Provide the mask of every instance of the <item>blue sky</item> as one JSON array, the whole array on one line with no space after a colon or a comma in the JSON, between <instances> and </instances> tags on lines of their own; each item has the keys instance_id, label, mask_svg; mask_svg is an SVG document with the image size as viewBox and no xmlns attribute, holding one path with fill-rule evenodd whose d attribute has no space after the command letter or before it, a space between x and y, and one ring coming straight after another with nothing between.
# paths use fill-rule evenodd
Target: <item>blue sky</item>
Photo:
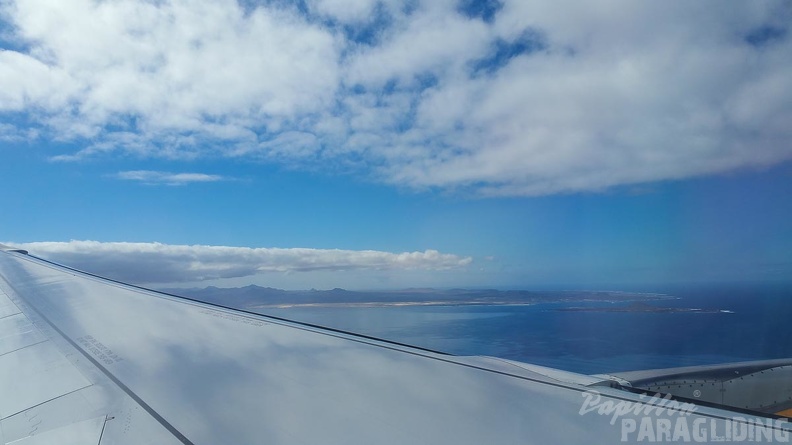
<instances>
[{"instance_id":1,"label":"blue sky","mask_svg":"<svg viewBox=\"0 0 792 445\"><path fill-rule=\"evenodd\" d=\"M78 267L145 284L184 286L260 284L286 288L519 287L613 288L700 281L792 281L792 40L789 35L792 10L785 2L671 4L622 2L599 5L512 1L375 1L321 0L300 2L170 1L160 2L67 0L60 6L13 1L0 4L0 207L0 240Z\"/></svg>"}]
</instances>

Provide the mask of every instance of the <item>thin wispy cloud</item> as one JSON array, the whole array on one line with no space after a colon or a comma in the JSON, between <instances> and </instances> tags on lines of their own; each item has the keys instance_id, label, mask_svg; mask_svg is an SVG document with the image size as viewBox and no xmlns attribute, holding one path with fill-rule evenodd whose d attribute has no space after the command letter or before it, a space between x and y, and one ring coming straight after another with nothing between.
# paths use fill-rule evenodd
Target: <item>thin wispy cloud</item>
<instances>
[{"instance_id":1,"label":"thin wispy cloud","mask_svg":"<svg viewBox=\"0 0 792 445\"><path fill-rule=\"evenodd\" d=\"M283 274L320 271L380 270L405 271L416 270L433 271L463 268L472 262L472 258L443 253L433 250L397 253L369 250L351 250L296 248L254 248L194 245L171 245L156 243L107 243L92 241L72 241L64 242L5 243L26 250L33 254L83 270L123 281L142 284L191 282L227 278L247 277L264 274Z\"/></svg>"},{"instance_id":2,"label":"thin wispy cloud","mask_svg":"<svg viewBox=\"0 0 792 445\"><path fill-rule=\"evenodd\" d=\"M114 177L121 180L135 181L150 185L166 185L175 186L186 185L192 183L197 183L216 182L226 180L223 176L198 173L174 173L158 171L139 170L133 171L125 171L117 173Z\"/></svg>"},{"instance_id":3,"label":"thin wispy cloud","mask_svg":"<svg viewBox=\"0 0 792 445\"><path fill-rule=\"evenodd\" d=\"M769 166L792 158L792 9L786 1L740 2L651 2L615 1L606 3L508 0L500 1L418 0L409 6L394 0L310 0L301 9L286 2L239 2L232 0L113 1L63 0L56 3L8 0L0 3L0 20L5 20L5 50L0 51L0 115L15 123L1 129L2 136L77 142L85 148L56 157L60 160L131 154L145 158L192 159L217 156L310 169L333 169L366 174L373 180L416 189L437 188L486 195L534 195L606 189L613 186L692 177L743 168Z\"/></svg>"}]
</instances>

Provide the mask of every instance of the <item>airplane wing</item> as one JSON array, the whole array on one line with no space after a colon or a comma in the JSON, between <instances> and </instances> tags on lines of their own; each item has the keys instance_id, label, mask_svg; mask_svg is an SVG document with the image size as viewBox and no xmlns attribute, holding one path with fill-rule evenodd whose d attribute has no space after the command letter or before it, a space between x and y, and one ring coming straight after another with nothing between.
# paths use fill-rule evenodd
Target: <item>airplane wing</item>
<instances>
[{"instance_id":1,"label":"airplane wing","mask_svg":"<svg viewBox=\"0 0 792 445\"><path fill-rule=\"evenodd\" d=\"M707 440L746 424L761 427L773 437L789 436L790 425L769 413L759 413L760 425L750 415L711 402L693 406L675 399L650 397L640 383L672 382L672 377L618 375L588 376L495 358L454 356L345 332L221 307L128 285L71 269L0 245L0 440L20 445L57 444L487 444L619 443L640 440L643 422L652 422L656 438L674 442L681 418L687 423L689 441L708 433ZM788 363L781 378L773 381L789 394Z\"/></svg>"}]
</instances>

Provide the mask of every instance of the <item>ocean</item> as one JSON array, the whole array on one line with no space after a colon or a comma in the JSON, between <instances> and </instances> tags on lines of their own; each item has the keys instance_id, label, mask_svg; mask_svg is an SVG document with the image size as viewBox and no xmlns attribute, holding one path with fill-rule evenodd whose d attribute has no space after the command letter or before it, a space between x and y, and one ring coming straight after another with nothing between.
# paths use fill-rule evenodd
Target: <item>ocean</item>
<instances>
[{"instance_id":1,"label":"ocean","mask_svg":"<svg viewBox=\"0 0 792 445\"><path fill-rule=\"evenodd\" d=\"M528 305L340 307L310 307L268 308L260 311L271 315L350 331L457 355L488 355L588 374L792 357L792 287L760 285L724 285L645 289L646 292L659 292L676 298L651 302L653 306L668 308L690 308L704 311L670 311L656 312L612 311L616 307L627 307L629 303L589 302L547 303Z\"/></svg>"}]
</instances>

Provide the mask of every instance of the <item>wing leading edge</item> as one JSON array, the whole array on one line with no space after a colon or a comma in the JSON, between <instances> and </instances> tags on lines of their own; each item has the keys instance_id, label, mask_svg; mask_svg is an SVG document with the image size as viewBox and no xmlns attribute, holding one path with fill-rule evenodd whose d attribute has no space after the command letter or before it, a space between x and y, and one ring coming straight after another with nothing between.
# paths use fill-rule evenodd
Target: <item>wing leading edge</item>
<instances>
[{"instance_id":1,"label":"wing leading edge","mask_svg":"<svg viewBox=\"0 0 792 445\"><path fill-rule=\"evenodd\" d=\"M74 437L73 443L129 444L150 443L221 444L488 443L621 443L625 433L612 416L584 408L595 393L600 404L650 406L665 403L609 386L610 380L489 358L456 357L313 326L232 310L122 284L60 266L8 248L0 253L0 349L0 388L0 431L5 442L40 443L48 437ZM734 413L705 405L685 415L691 420L700 418L717 428L730 426ZM683 410L671 407L652 416L671 421L680 418ZM788 424L771 426L777 431L788 431Z\"/></svg>"}]
</instances>

